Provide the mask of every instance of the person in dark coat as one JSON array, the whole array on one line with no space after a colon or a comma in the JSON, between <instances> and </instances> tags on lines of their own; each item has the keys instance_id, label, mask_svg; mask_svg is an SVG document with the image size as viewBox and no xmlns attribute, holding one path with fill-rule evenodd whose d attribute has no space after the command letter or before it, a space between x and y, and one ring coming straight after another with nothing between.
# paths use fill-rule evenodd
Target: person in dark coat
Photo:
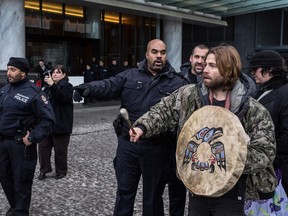
<instances>
[{"instance_id":1,"label":"person in dark coat","mask_svg":"<svg viewBox=\"0 0 288 216\"><path fill-rule=\"evenodd\" d=\"M141 176L143 180L143 216L163 216L164 212L162 196L166 185L171 176L177 173L170 170L174 163L175 153L172 157L173 151L172 146L177 144L171 142L171 138L165 133L141 141L136 144L129 141L129 127L126 121L120 115L114 122L115 131L118 136L118 144L116 156L114 160L117 182L117 187L116 202L114 212L114 216L132 216L133 212L136 193ZM127 110L132 123L139 117L147 111L163 97L167 96L180 87L188 83L186 79L175 71L166 58L166 46L164 42L158 39L154 39L148 43L146 51L146 59L141 62L139 68L134 68L118 73L117 75L101 81L95 81L87 84L83 84L74 87L74 100L78 101L85 97L91 97L103 99L108 99L120 97L121 103L121 107ZM182 192L180 195L185 205L186 189L182 183ZM178 215L184 215L180 206ZM167 143L172 144L167 146Z\"/></svg>"},{"instance_id":2,"label":"person in dark coat","mask_svg":"<svg viewBox=\"0 0 288 216\"><path fill-rule=\"evenodd\" d=\"M11 57L7 65L7 74L8 84L1 88L0 93L0 179L1 185L9 203L10 207L6 214L8 216L17 215L28 216L31 201L33 180L37 161L37 143L41 141L45 136L52 132L52 129L55 122L55 116L51 105L46 95L41 89L29 80L27 76L30 66L26 58Z\"/></svg>"},{"instance_id":3,"label":"person in dark coat","mask_svg":"<svg viewBox=\"0 0 288 216\"><path fill-rule=\"evenodd\" d=\"M274 167L276 171L280 170L282 174L282 184L287 196L288 194L288 95L288 83L287 76L288 74L284 59L281 56L278 52L271 50L265 50L259 52L252 56L250 63L251 73L252 77L254 78L256 83L260 85L259 91L256 95L256 99L269 111L272 118L275 126L276 146L276 157L274 161Z\"/></svg>"},{"instance_id":4,"label":"person in dark coat","mask_svg":"<svg viewBox=\"0 0 288 216\"><path fill-rule=\"evenodd\" d=\"M73 93L73 88L72 84L68 80L68 71L61 65L56 65L53 69L53 71L51 75L45 77L44 81L47 83L47 87L44 90L47 94L54 110L56 118L56 124L54 128L52 133L44 138L39 144L38 152L39 152L40 173L38 177L39 180L42 180L46 178L46 173L52 172L51 161L51 154L52 148L54 148L55 156L55 173L56 171L55 179L60 179L66 176L68 168L67 163L68 147L70 140L70 136L72 132L73 122L73 101L72 97Z\"/></svg>"},{"instance_id":5,"label":"person in dark coat","mask_svg":"<svg viewBox=\"0 0 288 216\"><path fill-rule=\"evenodd\" d=\"M114 76L120 72L121 71L118 65L117 66L117 61L114 59L113 59L110 66L109 67L110 76Z\"/></svg>"},{"instance_id":6,"label":"person in dark coat","mask_svg":"<svg viewBox=\"0 0 288 216\"><path fill-rule=\"evenodd\" d=\"M110 77L109 68L104 65L104 61L102 60L100 60L99 63L97 70L97 75L99 78L99 80L102 80L107 78Z\"/></svg>"},{"instance_id":7,"label":"person in dark coat","mask_svg":"<svg viewBox=\"0 0 288 216\"><path fill-rule=\"evenodd\" d=\"M89 64L91 67L92 70L96 75L97 71L98 66L97 61L95 56L93 56L91 62L91 64Z\"/></svg>"},{"instance_id":8,"label":"person in dark coat","mask_svg":"<svg viewBox=\"0 0 288 216\"><path fill-rule=\"evenodd\" d=\"M41 80L41 86L43 87L45 83L44 80L45 74L51 70L48 65L46 65L43 59L39 59L38 64L35 68L34 70L37 74L38 73L39 76Z\"/></svg>"},{"instance_id":9,"label":"person in dark coat","mask_svg":"<svg viewBox=\"0 0 288 216\"><path fill-rule=\"evenodd\" d=\"M86 66L86 70L83 71L84 83L88 83L92 81L96 80L96 74L94 70L93 71L90 65L91 64L87 64Z\"/></svg>"},{"instance_id":10,"label":"person in dark coat","mask_svg":"<svg viewBox=\"0 0 288 216\"><path fill-rule=\"evenodd\" d=\"M86 70L84 72L83 70L84 83L88 83L95 80L98 80L99 78L98 70L93 70L91 66L89 65L91 64L87 64L86 66ZM87 104L89 102L93 102L93 99L84 98L84 100L83 105ZM98 64L97 67L98 69Z\"/></svg>"},{"instance_id":11,"label":"person in dark coat","mask_svg":"<svg viewBox=\"0 0 288 216\"><path fill-rule=\"evenodd\" d=\"M127 59L126 58L123 62L122 66L120 70L120 71L124 71L130 69L129 63Z\"/></svg>"}]
</instances>

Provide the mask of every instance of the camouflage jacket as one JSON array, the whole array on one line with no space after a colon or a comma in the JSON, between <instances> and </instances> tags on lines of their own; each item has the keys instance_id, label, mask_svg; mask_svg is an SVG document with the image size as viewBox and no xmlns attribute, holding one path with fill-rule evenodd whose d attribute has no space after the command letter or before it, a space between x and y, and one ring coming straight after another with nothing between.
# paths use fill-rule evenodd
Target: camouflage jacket
<instances>
[{"instance_id":1,"label":"camouflage jacket","mask_svg":"<svg viewBox=\"0 0 288 216\"><path fill-rule=\"evenodd\" d=\"M245 131L250 138L250 142L247 147L247 156L245 166L243 173L247 175L246 188L246 199L260 199L262 193L270 193L275 190L277 183L277 179L272 165L276 152L276 147L273 122L269 113L261 104L251 97L253 89L249 80L246 76L242 75L231 92L231 107L230 111L237 115L241 122ZM178 135L185 123L194 111L204 106L209 104L208 99L208 91L203 84L191 84L182 87L174 92L169 96L164 98L134 123L134 125L143 125L146 129L144 137L149 137L155 134L177 127Z\"/></svg>"}]
</instances>

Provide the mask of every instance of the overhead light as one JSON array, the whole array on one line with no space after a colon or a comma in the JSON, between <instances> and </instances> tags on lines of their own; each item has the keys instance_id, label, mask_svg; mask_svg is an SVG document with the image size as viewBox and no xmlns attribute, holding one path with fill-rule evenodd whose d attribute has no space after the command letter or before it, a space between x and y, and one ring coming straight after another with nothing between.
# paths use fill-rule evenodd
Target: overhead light
<instances>
[{"instance_id":1,"label":"overhead light","mask_svg":"<svg viewBox=\"0 0 288 216\"><path fill-rule=\"evenodd\" d=\"M65 14L67 15L80 17L84 17L83 9L82 7L78 7L74 6L65 5Z\"/></svg>"},{"instance_id":2,"label":"overhead light","mask_svg":"<svg viewBox=\"0 0 288 216\"><path fill-rule=\"evenodd\" d=\"M53 13L58 14L63 14L62 8L62 4L49 2L43 2L42 7L42 11L45 12ZM65 8L65 15L66 15L72 16L84 18L83 8L81 7L77 7L66 5ZM38 1L29 0L25 0L25 6L24 4L25 9L38 10L39 12L40 8L40 5Z\"/></svg>"},{"instance_id":3,"label":"overhead light","mask_svg":"<svg viewBox=\"0 0 288 216\"><path fill-rule=\"evenodd\" d=\"M38 1L33 1L25 0L25 2L24 6L26 9L39 10L40 5Z\"/></svg>"},{"instance_id":4,"label":"overhead light","mask_svg":"<svg viewBox=\"0 0 288 216\"><path fill-rule=\"evenodd\" d=\"M119 23L119 20L112 19L106 18L104 20L105 22L118 23Z\"/></svg>"},{"instance_id":5,"label":"overhead light","mask_svg":"<svg viewBox=\"0 0 288 216\"><path fill-rule=\"evenodd\" d=\"M119 14L117 13L107 12L106 14L105 12L104 21L106 22L119 23Z\"/></svg>"}]
</instances>

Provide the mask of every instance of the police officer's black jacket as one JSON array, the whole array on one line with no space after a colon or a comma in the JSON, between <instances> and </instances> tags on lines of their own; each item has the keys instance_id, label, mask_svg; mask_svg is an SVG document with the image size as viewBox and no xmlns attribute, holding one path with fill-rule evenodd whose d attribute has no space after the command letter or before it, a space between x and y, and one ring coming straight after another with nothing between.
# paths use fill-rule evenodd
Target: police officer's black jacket
<instances>
[{"instance_id":1,"label":"police officer's black jacket","mask_svg":"<svg viewBox=\"0 0 288 216\"><path fill-rule=\"evenodd\" d=\"M120 72L120 68L116 65L112 65L112 63L109 68L109 70L110 76L114 76Z\"/></svg>"},{"instance_id":2,"label":"police officer's black jacket","mask_svg":"<svg viewBox=\"0 0 288 216\"><path fill-rule=\"evenodd\" d=\"M70 134L72 133L73 121L73 101L72 97L73 93L73 85L66 80L67 79L62 79L56 84L51 85L50 87L46 87L44 90L48 97L51 102L56 118L56 122L55 126L53 130L53 134Z\"/></svg>"},{"instance_id":3,"label":"police officer's black jacket","mask_svg":"<svg viewBox=\"0 0 288 216\"><path fill-rule=\"evenodd\" d=\"M55 120L54 112L46 95L44 92L27 78L26 78L16 83L9 83L2 87L0 91L0 134L4 136L16 136L18 130L29 130L31 139L33 143L36 143L43 139L45 136L51 133Z\"/></svg>"},{"instance_id":4,"label":"police officer's black jacket","mask_svg":"<svg viewBox=\"0 0 288 216\"><path fill-rule=\"evenodd\" d=\"M140 63L139 68L130 68L130 69L119 73L115 76L101 81L96 81L88 83L93 87L91 96L102 99L121 98L121 107L126 109L128 111L129 117L132 123L149 110L151 106L152 106L159 102L161 98L167 96L182 86L188 84L188 81L181 75L175 71L168 61L164 67L158 75L154 76L147 70L147 61L146 59ZM165 133L159 134L144 140L140 140L139 143L143 142L147 142L155 146L162 146L163 148L162 156L166 158L163 162L166 166L170 166L175 167L175 154L177 137L173 130ZM121 135L125 140L129 141L129 128L126 122L122 120Z\"/></svg>"},{"instance_id":5,"label":"police officer's black jacket","mask_svg":"<svg viewBox=\"0 0 288 216\"><path fill-rule=\"evenodd\" d=\"M165 66L162 70L158 75L154 76L148 71L147 66L147 60L145 59L138 68L133 68L119 73L115 76L101 81L90 82L89 85L91 85L93 90L90 96L102 99L108 99L120 97L121 101L121 107L126 108L129 114L130 120L133 122L142 115L150 109L150 107L160 101L161 98L167 96L180 87L188 83L186 79L181 75L175 72L174 68L170 64L168 60Z\"/></svg>"},{"instance_id":6,"label":"police officer's black jacket","mask_svg":"<svg viewBox=\"0 0 288 216\"><path fill-rule=\"evenodd\" d=\"M191 73L192 67L190 62L187 62L180 66L181 75L182 75L188 80L190 84L198 83L203 80L202 79L200 76L196 76L196 75Z\"/></svg>"}]
</instances>

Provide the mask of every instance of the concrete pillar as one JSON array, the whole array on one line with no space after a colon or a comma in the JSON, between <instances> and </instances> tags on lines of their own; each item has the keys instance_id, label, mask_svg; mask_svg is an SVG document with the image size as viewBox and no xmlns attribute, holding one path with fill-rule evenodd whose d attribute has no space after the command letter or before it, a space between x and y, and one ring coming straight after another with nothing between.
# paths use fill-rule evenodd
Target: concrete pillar
<instances>
[{"instance_id":1,"label":"concrete pillar","mask_svg":"<svg viewBox=\"0 0 288 216\"><path fill-rule=\"evenodd\" d=\"M14 56L15 57L25 57L25 19L24 0L1 0L0 3L0 46L1 50L0 55L0 70L6 70L8 61L10 57Z\"/></svg>"},{"instance_id":2,"label":"concrete pillar","mask_svg":"<svg viewBox=\"0 0 288 216\"><path fill-rule=\"evenodd\" d=\"M181 63L182 59L182 23L181 21L163 20L164 25L163 32L163 39L167 46L167 59L178 73L180 70Z\"/></svg>"}]
</instances>

